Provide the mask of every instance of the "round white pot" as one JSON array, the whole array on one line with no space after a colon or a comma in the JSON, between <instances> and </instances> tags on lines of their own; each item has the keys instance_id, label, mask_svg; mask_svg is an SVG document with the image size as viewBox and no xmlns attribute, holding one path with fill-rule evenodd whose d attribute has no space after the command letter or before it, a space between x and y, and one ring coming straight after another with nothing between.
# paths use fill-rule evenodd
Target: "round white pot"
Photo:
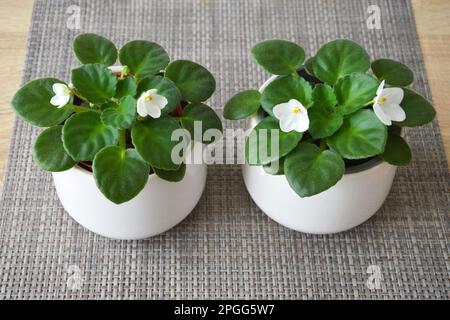
<instances>
[{"instance_id":1,"label":"round white pot","mask_svg":"<svg viewBox=\"0 0 450 320\"><path fill-rule=\"evenodd\" d=\"M268 175L261 166L253 166L243 165L243 176L245 184L252 198L259 208L271 218L282 225L301 232L317 234L325 234L341 232L355 227L364 222L377 212L385 200L390 190L397 168L376 158L368 162L348 169L340 181L333 187L319 194L309 197L302 198L293 191L284 175ZM254 127L260 120L256 115L250 119L250 128ZM272 77L260 88L261 92L276 77Z\"/></svg>"},{"instance_id":2,"label":"round white pot","mask_svg":"<svg viewBox=\"0 0 450 320\"><path fill-rule=\"evenodd\" d=\"M65 210L80 224L91 231L106 237L126 240L147 238L167 231L182 221L194 208L200 199L205 186L207 174L207 168L205 164L187 164L185 176L181 182L168 182L151 173L143 190L134 198L127 202L117 205L106 198L97 187L92 172L76 166L66 171L52 173L54 182L58 196ZM121 66L113 66L109 68L114 72L121 72Z\"/></svg>"},{"instance_id":3,"label":"round white pot","mask_svg":"<svg viewBox=\"0 0 450 320\"><path fill-rule=\"evenodd\" d=\"M116 239L144 239L164 232L181 222L194 208L200 199L206 183L207 167L203 164L187 164L185 178L179 182L168 182L158 177L154 174L150 175L147 183L141 192L134 198L127 202L117 205L106 198L97 187L92 173L80 167L76 166L66 171L52 173L57 193L64 208L79 224L92 231L103 236Z\"/></svg>"}]
</instances>

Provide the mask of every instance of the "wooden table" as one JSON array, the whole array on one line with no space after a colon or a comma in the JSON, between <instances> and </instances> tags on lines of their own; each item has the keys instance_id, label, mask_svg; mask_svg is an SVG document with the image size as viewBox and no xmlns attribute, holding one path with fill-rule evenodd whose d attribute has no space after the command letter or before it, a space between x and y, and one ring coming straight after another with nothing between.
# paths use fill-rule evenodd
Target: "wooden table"
<instances>
[{"instance_id":1,"label":"wooden table","mask_svg":"<svg viewBox=\"0 0 450 320\"><path fill-rule=\"evenodd\" d=\"M450 18L450 0L411 0L413 5L417 28L425 62L429 82L433 98L433 103L437 110L437 114L447 157L450 160ZM1 0L0 5L0 59L2 63L2 73L8 76L0 87L0 182L2 181L10 142L10 138L14 117L10 106L10 102L20 83L33 0Z\"/></svg>"}]
</instances>

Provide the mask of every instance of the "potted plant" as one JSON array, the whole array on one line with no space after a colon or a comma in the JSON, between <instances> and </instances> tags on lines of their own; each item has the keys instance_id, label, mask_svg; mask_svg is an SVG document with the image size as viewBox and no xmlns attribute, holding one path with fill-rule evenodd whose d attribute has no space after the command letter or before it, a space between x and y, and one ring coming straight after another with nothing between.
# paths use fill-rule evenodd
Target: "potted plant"
<instances>
[{"instance_id":1,"label":"potted plant","mask_svg":"<svg viewBox=\"0 0 450 320\"><path fill-rule=\"evenodd\" d=\"M203 131L213 128L222 130L221 121L213 110L204 103L215 91L215 81L211 73L199 64L185 60L170 61L167 52L157 43L140 40L128 42L119 51L110 40L95 34L80 34L74 39L73 48L75 55L82 65L72 70L70 84L55 78L42 78L30 81L18 90L12 101L13 110L23 119L33 125L46 128L35 140L32 151L36 163L41 169L52 172L58 195L65 209L77 222L96 233L113 238L126 239L144 238L164 232L184 219L196 205L204 189L206 178L206 165L195 165L173 160L172 151L178 144L184 144L179 156L186 157L191 149L187 147L186 137L180 140L172 139L172 133L183 129L195 138L193 133L195 120L201 122ZM189 145L205 142L201 136L196 142L192 141ZM118 58L122 66L113 66Z\"/></svg>"},{"instance_id":2,"label":"potted plant","mask_svg":"<svg viewBox=\"0 0 450 320\"><path fill-rule=\"evenodd\" d=\"M224 117L233 120L249 118L251 131L246 140L245 149L247 164L243 166L243 175L246 186L255 203L271 218L283 225L296 230L311 233L335 233L355 227L365 221L377 211L384 201L390 189L397 166L405 166L411 162L411 151L403 136L403 128L421 126L433 120L435 112L431 104L417 93L406 87L413 82L413 72L402 63L388 59L379 59L372 62L364 49L352 41L340 39L326 43L310 58L305 62L305 51L295 43L282 40L270 40L259 43L252 48L252 58L273 76L258 90L248 90L238 93L229 100L224 109Z\"/></svg>"}]
</instances>

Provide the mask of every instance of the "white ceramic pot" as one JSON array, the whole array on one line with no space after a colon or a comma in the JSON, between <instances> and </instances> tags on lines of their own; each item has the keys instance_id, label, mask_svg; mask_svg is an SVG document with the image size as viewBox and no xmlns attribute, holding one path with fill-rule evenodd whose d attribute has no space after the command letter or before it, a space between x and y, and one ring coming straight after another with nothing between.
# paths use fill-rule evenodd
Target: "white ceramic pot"
<instances>
[{"instance_id":1,"label":"white ceramic pot","mask_svg":"<svg viewBox=\"0 0 450 320\"><path fill-rule=\"evenodd\" d=\"M336 233L350 229L364 222L377 212L385 200L390 190L396 171L396 166L391 165L376 158L366 163L348 169L340 181L333 187L319 194L309 197L302 198L293 191L284 175L268 175L261 166L253 166L243 165L243 177L247 188L252 198L259 208L271 218L282 225L295 230L307 233L320 234ZM260 121L255 115L250 121L250 129ZM260 88L261 92L275 77L272 77Z\"/></svg>"},{"instance_id":2,"label":"white ceramic pot","mask_svg":"<svg viewBox=\"0 0 450 320\"><path fill-rule=\"evenodd\" d=\"M116 239L144 239L167 231L182 221L194 208L200 199L205 186L207 174L207 168L205 164L187 164L185 176L181 182L168 182L158 177L154 174L150 175L147 183L141 192L134 198L127 202L117 205L106 198L97 187L92 172L76 166L66 171L52 173L57 193L64 208L79 224L92 231L103 236ZM114 72L121 72L121 66L114 66L109 68Z\"/></svg>"},{"instance_id":3,"label":"white ceramic pot","mask_svg":"<svg viewBox=\"0 0 450 320\"><path fill-rule=\"evenodd\" d=\"M147 183L141 192L134 198L127 202L117 205L106 198L97 187L92 173L80 167L76 166L66 171L52 173L57 193L64 208L79 224L92 231L103 236L116 239L144 239L164 232L181 222L194 208L200 199L206 183L207 169L206 164L187 164L185 178L179 182L168 182L158 177L154 174L150 175Z\"/></svg>"}]
</instances>

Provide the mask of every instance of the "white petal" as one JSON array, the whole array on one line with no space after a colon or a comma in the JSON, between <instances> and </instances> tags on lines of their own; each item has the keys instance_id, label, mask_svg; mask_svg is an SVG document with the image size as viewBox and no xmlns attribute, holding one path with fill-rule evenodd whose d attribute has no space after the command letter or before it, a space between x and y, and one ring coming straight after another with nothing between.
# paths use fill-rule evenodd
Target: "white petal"
<instances>
[{"instance_id":1,"label":"white petal","mask_svg":"<svg viewBox=\"0 0 450 320\"><path fill-rule=\"evenodd\" d=\"M147 110L145 104L145 96L144 98L142 94L141 96L137 102L137 112L141 117L145 117L147 114Z\"/></svg>"},{"instance_id":2,"label":"white petal","mask_svg":"<svg viewBox=\"0 0 450 320\"><path fill-rule=\"evenodd\" d=\"M157 89L150 89L143 93L144 95L145 93L145 96L153 95L157 93Z\"/></svg>"},{"instance_id":3,"label":"white petal","mask_svg":"<svg viewBox=\"0 0 450 320\"><path fill-rule=\"evenodd\" d=\"M384 89L385 81L384 79L380 84L378 88L377 87L376 95L379 96L383 90Z\"/></svg>"},{"instance_id":4,"label":"white petal","mask_svg":"<svg viewBox=\"0 0 450 320\"><path fill-rule=\"evenodd\" d=\"M306 112L301 112L297 117L296 126L295 130L298 132L304 132L308 130L309 126L309 122L310 122Z\"/></svg>"},{"instance_id":5,"label":"white petal","mask_svg":"<svg viewBox=\"0 0 450 320\"><path fill-rule=\"evenodd\" d=\"M386 97L386 101L385 104L400 104L403 98L404 94L403 90L400 88L384 88L381 95Z\"/></svg>"},{"instance_id":6,"label":"white petal","mask_svg":"<svg viewBox=\"0 0 450 320\"><path fill-rule=\"evenodd\" d=\"M388 126L392 124L391 120L388 115L385 114L383 110L379 104L374 104L373 109L376 115L383 124L388 125Z\"/></svg>"},{"instance_id":7,"label":"white petal","mask_svg":"<svg viewBox=\"0 0 450 320\"><path fill-rule=\"evenodd\" d=\"M63 95L67 94L68 88L65 84L57 83L56 83L52 85L52 89L56 96L57 95Z\"/></svg>"},{"instance_id":8,"label":"white petal","mask_svg":"<svg viewBox=\"0 0 450 320\"><path fill-rule=\"evenodd\" d=\"M161 115L161 110L159 107L159 106L152 102L147 102L146 104L145 102L146 111L147 109L147 114L151 116L153 118L159 118Z\"/></svg>"},{"instance_id":9,"label":"white petal","mask_svg":"<svg viewBox=\"0 0 450 320\"><path fill-rule=\"evenodd\" d=\"M152 94L153 99L152 102L157 105L160 109L163 109L168 103L168 102L167 98L161 95L156 94Z\"/></svg>"},{"instance_id":10,"label":"white petal","mask_svg":"<svg viewBox=\"0 0 450 320\"><path fill-rule=\"evenodd\" d=\"M385 114L391 119L389 120L398 121L404 121L406 117L405 111L402 109L400 105L396 104L389 104L385 105L380 106L384 113Z\"/></svg>"},{"instance_id":11,"label":"white petal","mask_svg":"<svg viewBox=\"0 0 450 320\"><path fill-rule=\"evenodd\" d=\"M280 119L280 129L284 132L290 132L296 129L297 125L297 121L296 117L286 117L282 119Z\"/></svg>"},{"instance_id":12,"label":"white petal","mask_svg":"<svg viewBox=\"0 0 450 320\"><path fill-rule=\"evenodd\" d=\"M280 120L291 116L292 114L292 108L290 102L286 103L282 103L275 106L272 111L275 117Z\"/></svg>"},{"instance_id":13,"label":"white petal","mask_svg":"<svg viewBox=\"0 0 450 320\"><path fill-rule=\"evenodd\" d=\"M51 98L50 102L51 104L60 108L67 104L70 98L70 95L55 95Z\"/></svg>"}]
</instances>

